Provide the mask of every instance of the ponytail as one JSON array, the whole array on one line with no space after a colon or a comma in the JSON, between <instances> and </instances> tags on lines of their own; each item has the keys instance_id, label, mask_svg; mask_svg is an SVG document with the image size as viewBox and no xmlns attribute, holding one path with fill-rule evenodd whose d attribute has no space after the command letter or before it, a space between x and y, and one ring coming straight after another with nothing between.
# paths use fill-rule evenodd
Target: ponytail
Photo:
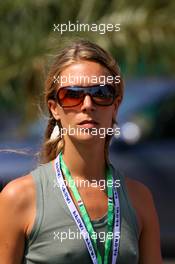
<instances>
[{"instance_id":1,"label":"ponytail","mask_svg":"<svg viewBox=\"0 0 175 264\"><path fill-rule=\"evenodd\" d=\"M46 163L54 159L59 153L62 149L64 145L64 140L62 136L61 138L61 134L57 135L56 137L52 139L51 136L52 133L55 126L58 125L58 128L61 129L61 124L58 120L57 122L53 117L51 117L48 122L48 124L45 132L43 145L42 146L42 150L40 154L40 162L42 163Z\"/></svg>"}]
</instances>

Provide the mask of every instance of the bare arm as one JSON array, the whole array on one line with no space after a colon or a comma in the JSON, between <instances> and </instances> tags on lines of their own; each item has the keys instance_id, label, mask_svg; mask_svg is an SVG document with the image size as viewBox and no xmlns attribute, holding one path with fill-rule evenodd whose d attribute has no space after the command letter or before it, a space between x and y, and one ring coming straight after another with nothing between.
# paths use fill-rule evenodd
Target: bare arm
<instances>
[{"instance_id":1,"label":"bare arm","mask_svg":"<svg viewBox=\"0 0 175 264\"><path fill-rule=\"evenodd\" d=\"M32 208L29 202L30 198L32 198L31 194L32 194L29 181L28 175L19 179L15 180L8 184L3 190L0 194L0 259L2 264L18 264L22 263L24 251L25 237L28 231L29 223L31 216Z\"/></svg>"},{"instance_id":2,"label":"bare arm","mask_svg":"<svg viewBox=\"0 0 175 264\"><path fill-rule=\"evenodd\" d=\"M162 264L161 250L160 243L160 238L159 223L157 215L152 196L149 190L144 185L142 188L142 203L143 203L141 211L142 215L143 223L143 227L141 232L139 246L140 250L140 255L139 264Z\"/></svg>"},{"instance_id":3,"label":"bare arm","mask_svg":"<svg viewBox=\"0 0 175 264\"><path fill-rule=\"evenodd\" d=\"M135 180L130 179L126 176L126 184L129 196L136 211L139 225L140 229L139 250L139 264L162 264L162 260L160 246L160 236L158 219L153 200L151 193L147 187L141 183Z\"/></svg>"}]
</instances>

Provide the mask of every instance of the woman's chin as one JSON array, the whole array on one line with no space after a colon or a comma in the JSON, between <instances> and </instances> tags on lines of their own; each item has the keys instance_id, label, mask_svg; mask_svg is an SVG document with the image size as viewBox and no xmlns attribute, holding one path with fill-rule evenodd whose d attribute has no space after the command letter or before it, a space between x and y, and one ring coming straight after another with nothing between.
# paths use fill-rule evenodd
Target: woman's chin
<instances>
[{"instance_id":1,"label":"woman's chin","mask_svg":"<svg viewBox=\"0 0 175 264\"><path fill-rule=\"evenodd\" d=\"M99 135L83 134L82 135L70 136L75 139L74 140L84 143L82 142L86 143L90 142L88 143L94 143L94 144L98 142L100 142L105 138L100 138Z\"/></svg>"}]
</instances>

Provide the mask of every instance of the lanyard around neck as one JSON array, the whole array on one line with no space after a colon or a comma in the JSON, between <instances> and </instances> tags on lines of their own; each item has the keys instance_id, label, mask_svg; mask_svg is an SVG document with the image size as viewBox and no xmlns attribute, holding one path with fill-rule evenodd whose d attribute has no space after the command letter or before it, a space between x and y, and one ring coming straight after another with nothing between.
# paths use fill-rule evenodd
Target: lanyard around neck
<instances>
[{"instance_id":1,"label":"lanyard around neck","mask_svg":"<svg viewBox=\"0 0 175 264\"><path fill-rule=\"evenodd\" d=\"M98 249L97 244L97 239L94 235L94 230L90 219L79 193L75 184L72 184L74 181L67 167L62 158L62 152L56 159L55 167L57 174L57 179L61 188L62 193L64 198L75 221L80 231L83 235L84 239L90 255L93 262L94 263L102 264L102 258ZM112 175L112 171L109 166L106 170L107 185L108 203L108 218L107 233L107 237L105 243L104 264L107 264L108 262L112 239L113 239L113 250L112 263L116 263L118 252L120 233L120 211L118 195L116 191L111 184L113 181ZM74 204L65 184L63 178L60 167L60 165L64 173L66 179L70 187L77 202L81 215L80 217L79 213ZM114 221L114 209L113 196L114 194L115 206L115 224ZM113 230L113 223L114 225L114 233ZM82 221L81 217L84 219Z\"/></svg>"}]
</instances>

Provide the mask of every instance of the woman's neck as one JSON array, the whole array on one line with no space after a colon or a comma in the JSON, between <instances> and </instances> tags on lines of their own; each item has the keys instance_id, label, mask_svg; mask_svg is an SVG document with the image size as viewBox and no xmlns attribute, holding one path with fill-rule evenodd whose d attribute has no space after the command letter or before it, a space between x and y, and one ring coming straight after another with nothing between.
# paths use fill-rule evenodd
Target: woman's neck
<instances>
[{"instance_id":1,"label":"woman's neck","mask_svg":"<svg viewBox=\"0 0 175 264\"><path fill-rule=\"evenodd\" d=\"M105 159L104 146L105 142L103 141L102 140L92 144L88 144L87 142L80 143L76 143L76 146L71 140L67 140L63 151L63 159L69 170L73 178L88 180L97 179L95 180L105 179L105 168L106 164Z\"/></svg>"}]
</instances>

